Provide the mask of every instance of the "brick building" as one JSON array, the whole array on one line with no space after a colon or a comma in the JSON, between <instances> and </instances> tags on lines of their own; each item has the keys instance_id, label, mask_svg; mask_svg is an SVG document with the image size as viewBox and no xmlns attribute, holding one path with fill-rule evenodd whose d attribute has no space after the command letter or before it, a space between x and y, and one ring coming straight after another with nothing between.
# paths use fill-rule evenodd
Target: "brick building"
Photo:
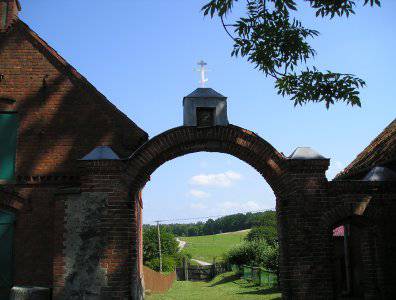
<instances>
[{"instance_id":1,"label":"brick building","mask_svg":"<svg viewBox=\"0 0 396 300\"><path fill-rule=\"evenodd\" d=\"M0 223L12 223L16 226L0 225L0 244L3 248L0 252L0 294L13 285L35 285L52 287L63 284L64 278L63 242L65 205L59 200L70 193L83 194L81 165L85 162L78 161L98 146L109 146L118 157L125 157L129 155L148 139L148 135L120 111L53 49L16 16L21 8L18 0L0 0L0 182ZM6 241L10 244L5 248Z\"/></svg>"},{"instance_id":2,"label":"brick building","mask_svg":"<svg viewBox=\"0 0 396 300\"><path fill-rule=\"evenodd\" d=\"M363 204L365 210L370 211L371 205L371 213L364 216L356 213L334 224L339 226L334 230L334 253L338 253L341 265L335 266L335 288L339 294L351 294L362 298L369 292L381 299L392 299L396 296L395 285L396 249L396 228L395 224L396 210L395 197L390 195L384 197L377 192ZM335 178L335 183L351 182L351 185L357 182L366 182L370 184L382 182L388 182L391 186L396 186L396 118Z\"/></svg>"},{"instance_id":3,"label":"brick building","mask_svg":"<svg viewBox=\"0 0 396 300\"><path fill-rule=\"evenodd\" d=\"M18 0L0 0L0 299L5 300L11 287L17 285L50 287L54 299L140 299L143 293L142 260L142 206L141 191L153 172L165 162L182 155L200 151L228 153L246 162L259 171L275 192L280 244L280 275L282 295L286 299L333 299L341 295L371 299L396 299L395 279L396 275L396 186L394 177L396 156L396 121L392 122L334 181L328 181L325 175L330 160L308 148L300 148L287 157L253 132L228 123L225 97L210 89L199 89L185 98L185 126L171 129L149 140L147 134L115 107L80 74L17 17L21 7ZM223 111L221 120L216 110Z\"/></svg>"}]
</instances>

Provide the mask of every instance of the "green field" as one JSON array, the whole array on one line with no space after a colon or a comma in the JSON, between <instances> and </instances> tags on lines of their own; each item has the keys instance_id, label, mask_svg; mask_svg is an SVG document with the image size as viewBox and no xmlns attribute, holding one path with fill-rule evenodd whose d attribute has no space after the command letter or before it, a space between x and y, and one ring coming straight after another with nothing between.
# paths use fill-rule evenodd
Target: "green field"
<instances>
[{"instance_id":1,"label":"green field","mask_svg":"<svg viewBox=\"0 0 396 300\"><path fill-rule=\"evenodd\" d=\"M227 272L218 276L209 282L175 281L171 289L167 293L152 295L146 297L147 300L203 300L201 299L209 300L213 299L236 300L242 299L243 300L255 299L260 300L281 299L281 294L275 290L256 286L242 279L240 279L231 272Z\"/></svg>"},{"instance_id":2,"label":"green field","mask_svg":"<svg viewBox=\"0 0 396 300\"><path fill-rule=\"evenodd\" d=\"M249 230L235 232L204 236L186 237L180 237L180 239L187 242L186 246L184 250L192 255L192 258L211 263L215 257L217 262L218 261L222 260L223 254L235 246L242 243Z\"/></svg>"}]
</instances>

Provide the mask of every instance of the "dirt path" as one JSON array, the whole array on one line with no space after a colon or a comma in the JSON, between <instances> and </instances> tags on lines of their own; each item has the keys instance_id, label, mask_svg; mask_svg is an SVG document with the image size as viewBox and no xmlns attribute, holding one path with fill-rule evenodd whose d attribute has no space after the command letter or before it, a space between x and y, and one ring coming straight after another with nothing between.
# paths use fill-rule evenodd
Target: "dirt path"
<instances>
[{"instance_id":1,"label":"dirt path","mask_svg":"<svg viewBox=\"0 0 396 300\"><path fill-rule=\"evenodd\" d=\"M176 240L179 244L178 246L180 252L186 245L188 243L185 241L183 241L178 238L176 238ZM213 264L207 262L195 259L191 259L191 260L196 262L197 263L202 266L208 266Z\"/></svg>"},{"instance_id":2,"label":"dirt path","mask_svg":"<svg viewBox=\"0 0 396 300\"><path fill-rule=\"evenodd\" d=\"M191 261L194 261L198 263L199 265L204 266L209 266L213 264L207 262L195 259L191 259Z\"/></svg>"},{"instance_id":3,"label":"dirt path","mask_svg":"<svg viewBox=\"0 0 396 300\"><path fill-rule=\"evenodd\" d=\"M180 252L186 245L188 243L185 241L183 241L178 238L176 238L176 240L179 244L178 246Z\"/></svg>"}]
</instances>

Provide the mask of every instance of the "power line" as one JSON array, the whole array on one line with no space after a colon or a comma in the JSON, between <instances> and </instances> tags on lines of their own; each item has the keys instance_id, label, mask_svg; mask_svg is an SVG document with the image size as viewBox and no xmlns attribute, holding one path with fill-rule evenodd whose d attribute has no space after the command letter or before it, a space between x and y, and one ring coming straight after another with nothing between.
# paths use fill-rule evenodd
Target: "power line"
<instances>
[{"instance_id":1,"label":"power line","mask_svg":"<svg viewBox=\"0 0 396 300\"><path fill-rule=\"evenodd\" d=\"M153 220L146 223L146 224L159 223L171 222L182 221L197 220L213 218L218 218L226 216L235 215L240 213L234 213L232 214L214 215L210 216L206 216L190 218L178 218L174 219L158 220ZM266 210L259 210L255 211L241 212L242 214L253 213L257 213L266 211L271 210L276 210L274 209L268 209Z\"/></svg>"},{"instance_id":2,"label":"power line","mask_svg":"<svg viewBox=\"0 0 396 300\"><path fill-rule=\"evenodd\" d=\"M160 273L162 273L162 259L161 242L160 225L160 221L157 221L157 225L158 239L158 243L159 257L159 261Z\"/></svg>"}]
</instances>

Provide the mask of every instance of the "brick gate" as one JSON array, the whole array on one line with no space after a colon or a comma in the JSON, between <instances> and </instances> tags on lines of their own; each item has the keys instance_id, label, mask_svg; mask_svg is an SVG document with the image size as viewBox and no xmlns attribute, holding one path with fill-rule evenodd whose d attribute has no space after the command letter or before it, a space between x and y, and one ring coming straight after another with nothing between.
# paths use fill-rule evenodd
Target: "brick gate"
<instances>
[{"instance_id":1,"label":"brick gate","mask_svg":"<svg viewBox=\"0 0 396 300\"><path fill-rule=\"evenodd\" d=\"M131 198L136 199L138 194L149 179L151 174L160 166L166 162L180 156L201 151L226 153L234 156L249 164L259 172L269 184L275 193L280 245L280 267L281 289L285 298L313 295L326 298L332 298L332 286L331 269L327 267L327 254L325 245L327 240L327 228L320 227L320 212L327 196L328 182L324 174L329 164L329 160L320 156L310 159L299 158L295 159L285 157L267 142L251 131L232 125L201 128L197 127L178 127L167 131L151 139L136 151L127 162L127 172ZM138 270L142 259L139 249L138 242L131 254L133 269L132 278L135 286L139 286L140 275ZM132 240L139 240L138 228L141 224L133 228Z\"/></svg>"}]
</instances>

